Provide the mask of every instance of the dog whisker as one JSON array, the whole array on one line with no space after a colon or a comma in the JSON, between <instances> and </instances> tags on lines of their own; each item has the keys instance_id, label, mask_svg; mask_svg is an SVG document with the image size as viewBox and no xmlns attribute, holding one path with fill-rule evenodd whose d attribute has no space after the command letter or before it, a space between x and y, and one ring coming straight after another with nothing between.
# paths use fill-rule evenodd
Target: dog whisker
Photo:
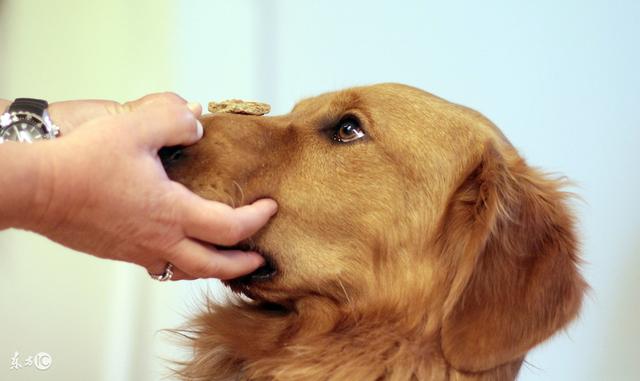
<instances>
[{"instance_id":1,"label":"dog whisker","mask_svg":"<svg viewBox=\"0 0 640 381\"><path fill-rule=\"evenodd\" d=\"M233 208L237 207L236 206L235 200L233 196L231 195L225 195L228 197L230 206Z\"/></svg>"},{"instance_id":2,"label":"dog whisker","mask_svg":"<svg viewBox=\"0 0 640 381\"><path fill-rule=\"evenodd\" d=\"M338 278L338 282L341 287L342 290L347 300L348 305L352 306L352 303L350 298L341 280L339 279Z\"/></svg>"},{"instance_id":3,"label":"dog whisker","mask_svg":"<svg viewBox=\"0 0 640 381\"><path fill-rule=\"evenodd\" d=\"M244 192L242 188L239 183L234 180L233 179L233 183L239 191L240 193L240 201L239 205L243 205L245 197Z\"/></svg>"}]
</instances>

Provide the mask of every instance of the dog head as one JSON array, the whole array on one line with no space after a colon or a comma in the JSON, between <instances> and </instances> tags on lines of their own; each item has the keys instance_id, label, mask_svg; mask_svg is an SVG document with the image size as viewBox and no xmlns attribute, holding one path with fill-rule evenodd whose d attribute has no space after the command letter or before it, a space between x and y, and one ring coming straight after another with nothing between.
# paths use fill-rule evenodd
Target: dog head
<instances>
[{"instance_id":1,"label":"dog head","mask_svg":"<svg viewBox=\"0 0 640 381\"><path fill-rule=\"evenodd\" d=\"M203 197L238 206L268 196L279 203L279 212L259 234L237 247L255 249L266 257L268 265L252 274L229 282L232 288L257 300L291 306L307 298L322 297L355 310L380 309L379 313L399 312L439 331L443 355L452 366L467 371L480 371L522 358L529 348L553 334L577 314L585 285L578 273L573 221L559 184L527 165L499 130L481 114L406 85L385 84L325 94L299 102L289 114L275 117L218 114L202 117L206 136L196 145L176 151L163 159L169 176Z\"/></svg>"}]
</instances>

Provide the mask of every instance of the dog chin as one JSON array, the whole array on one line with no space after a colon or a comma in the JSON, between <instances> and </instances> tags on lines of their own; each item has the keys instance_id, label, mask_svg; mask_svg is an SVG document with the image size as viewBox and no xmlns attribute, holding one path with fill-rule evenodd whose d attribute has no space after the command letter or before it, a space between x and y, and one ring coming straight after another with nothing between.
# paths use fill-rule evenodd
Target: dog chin
<instances>
[{"instance_id":1,"label":"dog chin","mask_svg":"<svg viewBox=\"0 0 640 381\"><path fill-rule=\"evenodd\" d=\"M275 290L271 291L269 286L272 286L273 280L278 275L278 268L272 256L269 252L254 244L243 243L230 247L218 247L222 249L229 250L254 251L263 256L265 263L257 269L250 273L236 278L222 281L227 286L234 292L245 296L253 300L268 300L275 299L275 294L279 293Z\"/></svg>"},{"instance_id":2,"label":"dog chin","mask_svg":"<svg viewBox=\"0 0 640 381\"><path fill-rule=\"evenodd\" d=\"M268 287L269 281L264 279L256 281L251 279L250 274L240 277L222 282L231 289L235 293L247 299L244 299L253 306L264 312L282 314L287 314L291 312L295 309L295 301L285 292L276 290Z\"/></svg>"}]
</instances>

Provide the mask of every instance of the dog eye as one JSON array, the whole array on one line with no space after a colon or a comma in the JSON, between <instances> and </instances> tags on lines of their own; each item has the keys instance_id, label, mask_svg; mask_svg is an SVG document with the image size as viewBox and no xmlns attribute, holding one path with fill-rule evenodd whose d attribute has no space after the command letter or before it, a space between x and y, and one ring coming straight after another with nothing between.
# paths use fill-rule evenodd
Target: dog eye
<instances>
[{"instance_id":1,"label":"dog eye","mask_svg":"<svg viewBox=\"0 0 640 381\"><path fill-rule=\"evenodd\" d=\"M354 117L346 117L341 120L338 124L333 135L333 140L341 143L345 143L354 141L364 137L365 134L360 125L359 120Z\"/></svg>"}]
</instances>

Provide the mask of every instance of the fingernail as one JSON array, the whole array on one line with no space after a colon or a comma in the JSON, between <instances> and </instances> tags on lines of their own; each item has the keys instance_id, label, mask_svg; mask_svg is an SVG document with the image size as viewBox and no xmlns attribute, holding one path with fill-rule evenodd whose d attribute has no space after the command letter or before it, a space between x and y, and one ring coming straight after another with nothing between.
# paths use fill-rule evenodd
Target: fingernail
<instances>
[{"instance_id":1,"label":"fingernail","mask_svg":"<svg viewBox=\"0 0 640 381\"><path fill-rule=\"evenodd\" d=\"M277 202L271 199L263 199L266 201L263 201L269 205L270 213L272 215L276 213L278 209L278 205Z\"/></svg>"},{"instance_id":2,"label":"fingernail","mask_svg":"<svg viewBox=\"0 0 640 381\"><path fill-rule=\"evenodd\" d=\"M258 253L257 252L253 252L251 253L256 254L255 258L256 268L261 266L265 264L266 263L264 257Z\"/></svg>"},{"instance_id":3,"label":"fingernail","mask_svg":"<svg viewBox=\"0 0 640 381\"><path fill-rule=\"evenodd\" d=\"M196 120L196 127L197 139L199 140L203 137L204 131L203 126L199 120Z\"/></svg>"},{"instance_id":4,"label":"fingernail","mask_svg":"<svg viewBox=\"0 0 640 381\"><path fill-rule=\"evenodd\" d=\"M200 116L202 112L202 108L199 102L191 102L187 103L187 106L190 110L193 113L198 117Z\"/></svg>"}]
</instances>

